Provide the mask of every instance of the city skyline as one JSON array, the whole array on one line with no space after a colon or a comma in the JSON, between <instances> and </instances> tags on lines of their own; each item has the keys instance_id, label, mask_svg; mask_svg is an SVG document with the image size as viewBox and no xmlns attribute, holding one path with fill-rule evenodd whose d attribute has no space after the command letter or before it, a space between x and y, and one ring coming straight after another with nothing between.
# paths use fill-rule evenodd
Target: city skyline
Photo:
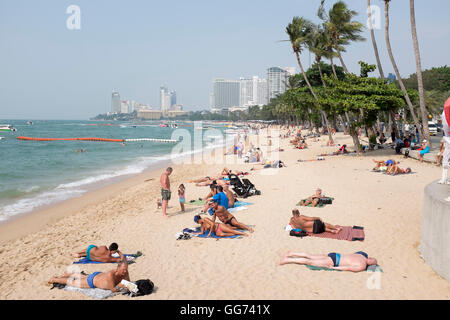
<instances>
[{"instance_id":1,"label":"city skyline","mask_svg":"<svg viewBox=\"0 0 450 320\"><path fill-rule=\"evenodd\" d=\"M260 3L256 6L251 1L243 3L232 0L226 3L215 3L206 1L162 3L135 2L131 5L118 1L76 1L81 11L81 29L69 30L66 26L68 1L52 2L45 0L38 3L20 0L0 2L0 67L3 71L0 80L0 119L85 119L110 110L112 88L120 89L120 95L154 106L159 104L158 88L164 83L170 84L182 99L186 111L209 109L212 79L219 76L225 79L237 79L243 74L265 77L264 70L271 66L296 66L296 60L289 43L281 41L287 39L285 28L295 15L315 17L319 2L282 0L275 6L269 3ZM450 10L450 1L439 1L439 11L423 2L416 2L416 16L423 70L448 64L446 54L449 50L450 23L444 14ZM391 25L390 31L393 48L402 76L407 77L416 71L411 35L408 6L400 2L392 2L390 7ZM350 72L359 73L358 60L375 63L369 32L366 27L363 34L367 41L352 44L343 55ZM385 47L383 9L379 3L382 15L380 28L375 30L382 65L386 73L394 73ZM365 3L348 1L349 7L359 13L356 19L364 24L367 20ZM305 69L314 62L306 50L301 56ZM334 3L326 1L327 9ZM318 18L313 18L314 23L320 22ZM233 10L239 4L240 11ZM210 12L221 12L211 16Z\"/></svg>"}]
</instances>

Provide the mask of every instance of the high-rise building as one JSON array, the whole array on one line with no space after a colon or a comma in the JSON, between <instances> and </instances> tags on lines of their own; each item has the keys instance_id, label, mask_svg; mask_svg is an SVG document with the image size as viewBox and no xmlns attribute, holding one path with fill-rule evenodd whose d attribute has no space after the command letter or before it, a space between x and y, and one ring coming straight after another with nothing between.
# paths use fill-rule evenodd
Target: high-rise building
<instances>
[{"instance_id":1,"label":"high-rise building","mask_svg":"<svg viewBox=\"0 0 450 320\"><path fill-rule=\"evenodd\" d=\"M260 78L257 76L253 76L252 80L253 82L253 88L252 86L253 93L253 97L252 104L250 105L255 105L262 106L268 104L267 91L267 80L265 79Z\"/></svg>"},{"instance_id":2,"label":"high-rise building","mask_svg":"<svg viewBox=\"0 0 450 320\"><path fill-rule=\"evenodd\" d=\"M240 78L239 83L240 81L240 101L239 106L242 107L246 107L252 104L254 99L253 98L253 80L251 79Z\"/></svg>"},{"instance_id":3,"label":"high-rise building","mask_svg":"<svg viewBox=\"0 0 450 320\"><path fill-rule=\"evenodd\" d=\"M286 84L289 74L287 71L279 67L272 67L267 70L267 75L268 99L269 101L279 95L284 93L286 90Z\"/></svg>"},{"instance_id":4,"label":"high-rise building","mask_svg":"<svg viewBox=\"0 0 450 320\"><path fill-rule=\"evenodd\" d=\"M129 113L129 106L128 101L121 101L121 104L120 113Z\"/></svg>"},{"instance_id":5,"label":"high-rise building","mask_svg":"<svg viewBox=\"0 0 450 320\"><path fill-rule=\"evenodd\" d=\"M111 103L111 112L114 113L120 113L121 111L121 101L119 93L115 91L112 92Z\"/></svg>"},{"instance_id":6,"label":"high-rise building","mask_svg":"<svg viewBox=\"0 0 450 320\"><path fill-rule=\"evenodd\" d=\"M292 76L296 74L297 73L296 68L297 67L285 67L284 70L289 74L287 75Z\"/></svg>"},{"instance_id":7,"label":"high-rise building","mask_svg":"<svg viewBox=\"0 0 450 320\"><path fill-rule=\"evenodd\" d=\"M224 108L228 108L233 107L240 106L240 99L241 95L240 90L240 80L213 79L213 90L214 104L212 107L217 109Z\"/></svg>"},{"instance_id":8,"label":"high-rise building","mask_svg":"<svg viewBox=\"0 0 450 320\"><path fill-rule=\"evenodd\" d=\"M176 91L171 91L166 87L162 86L160 89L160 107L162 111L168 111L171 107L177 103L176 98Z\"/></svg>"}]
</instances>

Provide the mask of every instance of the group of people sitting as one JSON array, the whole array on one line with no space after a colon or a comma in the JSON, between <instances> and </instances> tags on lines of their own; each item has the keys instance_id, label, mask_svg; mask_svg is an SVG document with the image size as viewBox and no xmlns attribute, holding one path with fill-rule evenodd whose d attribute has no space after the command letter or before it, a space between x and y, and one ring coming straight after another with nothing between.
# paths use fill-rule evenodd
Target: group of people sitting
<instances>
[{"instance_id":1,"label":"group of people sitting","mask_svg":"<svg viewBox=\"0 0 450 320\"><path fill-rule=\"evenodd\" d=\"M219 204L219 201L215 199L212 199L207 202L207 206L205 208L201 213L206 212L207 208L209 208L208 212L213 216L210 218L200 215L196 215L193 221L201 225L201 231L195 234L203 234L207 231L209 231L207 237L211 236L212 232L213 232L220 237L237 235L248 236L248 235L236 229L246 230L252 233L254 232L253 229L242 223L238 222L236 218L230 213L228 211L225 203ZM220 222L216 223L216 218L218 218Z\"/></svg>"}]
</instances>

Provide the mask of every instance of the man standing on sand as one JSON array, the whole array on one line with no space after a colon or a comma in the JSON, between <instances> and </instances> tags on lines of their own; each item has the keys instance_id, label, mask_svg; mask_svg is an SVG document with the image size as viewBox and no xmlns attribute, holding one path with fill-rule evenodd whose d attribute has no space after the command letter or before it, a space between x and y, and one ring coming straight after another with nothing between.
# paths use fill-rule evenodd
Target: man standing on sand
<instances>
[{"instance_id":1,"label":"man standing on sand","mask_svg":"<svg viewBox=\"0 0 450 320\"><path fill-rule=\"evenodd\" d=\"M107 290L111 290L112 292L116 292L125 287L120 283L123 279L130 281L127 261L121 252L119 252L121 260L116 269L111 270L107 272L95 272L89 275L77 272L70 273L66 273L62 276L57 277L53 277L47 282L50 284L62 284L80 288L97 288Z\"/></svg>"},{"instance_id":2,"label":"man standing on sand","mask_svg":"<svg viewBox=\"0 0 450 320\"><path fill-rule=\"evenodd\" d=\"M296 253L288 251L279 264L282 265L292 263L308 265L318 267L322 267L336 270L357 272L364 271L371 265L377 265L377 260L374 258L369 258L366 252L360 251L350 254L329 253L328 255L315 255L304 253Z\"/></svg>"},{"instance_id":3,"label":"man standing on sand","mask_svg":"<svg viewBox=\"0 0 450 320\"><path fill-rule=\"evenodd\" d=\"M161 175L160 182L161 186L162 206L162 211L163 217L167 218L168 216L166 212L168 205L168 201L169 201L171 197L170 184L169 176L172 172L174 170L170 167L168 167L165 172Z\"/></svg>"},{"instance_id":4,"label":"man standing on sand","mask_svg":"<svg viewBox=\"0 0 450 320\"><path fill-rule=\"evenodd\" d=\"M215 224L216 216L223 223L232 227L236 227L240 229L246 230L252 233L255 231L253 229L248 227L244 224L238 222L236 218L228 212L228 210L224 207L219 205L217 201L213 199L209 203L210 208L211 208L214 213L211 219Z\"/></svg>"}]
</instances>

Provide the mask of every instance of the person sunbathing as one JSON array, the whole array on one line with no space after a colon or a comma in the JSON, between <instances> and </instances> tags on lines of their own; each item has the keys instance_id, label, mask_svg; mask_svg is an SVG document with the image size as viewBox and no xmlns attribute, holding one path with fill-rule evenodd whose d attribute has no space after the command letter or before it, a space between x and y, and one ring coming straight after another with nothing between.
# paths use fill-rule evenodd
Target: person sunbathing
<instances>
[{"instance_id":1,"label":"person sunbathing","mask_svg":"<svg viewBox=\"0 0 450 320\"><path fill-rule=\"evenodd\" d=\"M320 156L331 156L343 154L346 154L351 153L346 149L346 145L345 144L341 146L336 152L332 152L331 154L320 154Z\"/></svg>"},{"instance_id":2,"label":"person sunbathing","mask_svg":"<svg viewBox=\"0 0 450 320\"><path fill-rule=\"evenodd\" d=\"M295 208L291 211L293 215L290 220L290 225L295 229L301 229L309 233L320 234L318 233L329 232L335 234L339 233L342 229L342 228L323 222L320 218L316 217L311 217L305 216L300 214L299 210Z\"/></svg>"},{"instance_id":3,"label":"person sunbathing","mask_svg":"<svg viewBox=\"0 0 450 320\"><path fill-rule=\"evenodd\" d=\"M212 209L213 215L211 219L214 223L216 219L216 216L220 221L226 225L239 228L240 229L247 230L253 233L254 231L253 229L246 226L246 225L239 222L237 220L233 215L231 215L225 207L219 205L216 200L212 199L209 203L210 208Z\"/></svg>"},{"instance_id":4,"label":"person sunbathing","mask_svg":"<svg viewBox=\"0 0 450 320\"><path fill-rule=\"evenodd\" d=\"M300 141L299 141L295 147L295 148L300 149L306 149L308 146L306 142L307 141L302 140Z\"/></svg>"},{"instance_id":5,"label":"person sunbathing","mask_svg":"<svg viewBox=\"0 0 450 320\"><path fill-rule=\"evenodd\" d=\"M193 234L203 234L209 230L207 237L210 237L213 231L217 236L221 237L237 235L248 236L248 235L242 232L236 230L237 228L233 226L228 225L221 223L215 223L210 219L206 217L201 217L199 214L193 217L195 222L201 225L201 231Z\"/></svg>"},{"instance_id":6,"label":"person sunbathing","mask_svg":"<svg viewBox=\"0 0 450 320\"><path fill-rule=\"evenodd\" d=\"M401 168L396 165L393 165L388 172L385 173L392 175L402 174L406 174L411 173L411 168L407 167L409 168L403 169Z\"/></svg>"},{"instance_id":7,"label":"person sunbathing","mask_svg":"<svg viewBox=\"0 0 450 320\"><path fill-rule=\"evenodd\" d=\"M335 270L358 272L366 270L369 265L377 265L377 260L368 256L368 254L362 251L359 251L352 254L342 254L333 252L326 255L323 254L319 255L314 255L306 253L297 253L288 251L279 264L282 265L292 263L327 268Z\"/></svg>"},{"instance_id":8,"label":"person sunbathing","mask_svg":"<svg viewBox=\"0 0 450 320\"><path fill-rule=\"evenodd\" d=\"M269 168L279 168L286 167L286 165L280 160L274 160L276 161L267 162L264 164L258 165L262 167L253 167L250 169L251 171L255 170L259 170Z\"/></svg>"},{"instance_id":9,"label":"person sunbathing","mask_svg":"<svg viewBox=\"0 0 450 320\"><path fill-rule=\"evenodd\" d=\"M76 258L86 257L88 260L108 263L121 261L121 258L116 258L111 255L118 253L120 254L117 243L112 243L108 248L105 246L99 246L91 245L86 249L78 252L72 253L72 256Z\"/></svg>"},{"instance_id":10,"label":"person sunbathing","mask_svg":"<svg viewBox=\"0 0 450 320\"><path fill-rule=\"evenodd\" d=\"M303 200L300 202L301 206L308 206L310 203L312 207L316 207L318 205L322 204L323 198L327 198L323 195L322 194L322 190L319 188L317 188L315 194L309 197L305 200Z\"/></svg>"},{"instance_id":11,"label":"person sunbathing","mask_svg":"<svg viewBox=\"0 0 450 320\"><path fill-rule=\"evenodd\" d=\"M113 292L118 292L122 288L126 288L120 283L123 279L130 281L128 270L128 263L123 255L119 250L120 262L116 268L107 272L95 272L89 275L77 272L65 273L61 276L52 277L48 282L50 284L61 284L79 288L97 288L106 290L110 290Z\"/></svg>"},{"instance_id":12,"label":"person sunbathing","mask_svg":"<svg viewBox=\"0 0 450 320\"><path fill-rule=\"evenodd\" d=\"M401 162L397 162L394 160L390 159L386 161L380 161L373 159L372 158L373 162L377 165L372 169L375 171L387 171L389 167L397 164Z\"/></svg>"}]
</instances>

